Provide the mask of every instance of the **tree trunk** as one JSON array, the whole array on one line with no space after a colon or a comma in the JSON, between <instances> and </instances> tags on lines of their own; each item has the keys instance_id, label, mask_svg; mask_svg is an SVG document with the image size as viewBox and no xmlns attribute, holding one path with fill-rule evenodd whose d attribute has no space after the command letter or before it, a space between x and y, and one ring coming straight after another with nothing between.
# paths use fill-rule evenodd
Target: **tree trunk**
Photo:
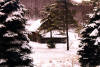
<instances>
[{"instance_id":1,"label":"tree trunk","mask_svg":"<svg viewBox=\"0 0 100 67\"><path fill-rule=\"evenodd\" d=\"M50 32L50 37L52 40L52 29Z\"/></svg>"},{"instance_id":2,"label":"tree trunk","mask_svg":"<svg viewBox=\"0 0 100 67\"><path fill-rule=\"evenodd\" d=\"M67 41L67 50L69 50L69 41L68 30L68 24L66 24L66 33L67 39L66 37Z\"/></svg>"},{"instance_id":3,"label":"tree trunk","mask_svg":"<svg viewBox=\"0 0 100 67\"><path fill-rule=\"evenodd\" d=\"M68 22L70 21L66 22L66 21L65 17L66 18L68 17L64 16L64 23L65 21L66 30L67 42L67 50L69 50L69 41L68 30ZM67 2L69 2L69 0L68 1L64 0L66 11L67 9ZM66 13L68 13L67 11ZM67 20L68 20L68 19L67 18Z\"/></svg>"},{"instance_id":4,"label":"tree trunk","mask_svg":"<svg viewBox=\"0 0 100 67\"><path fill-rule=\"evenodd\" d=\"M66 33L67 37L67 50L69 50L69 41L68 30L68 23L67 25Z\"/></svg>"}]
</instances>

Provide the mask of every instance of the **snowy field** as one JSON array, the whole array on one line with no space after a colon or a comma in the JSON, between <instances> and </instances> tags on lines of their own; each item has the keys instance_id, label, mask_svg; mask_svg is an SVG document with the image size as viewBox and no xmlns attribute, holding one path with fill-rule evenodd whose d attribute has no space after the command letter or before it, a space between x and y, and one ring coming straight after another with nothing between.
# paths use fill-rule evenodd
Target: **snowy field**
<instances>
[{"instance_id":1,"label":"snowy field","mask_svg":"<svg viewBox=\"0 0 100 67\"><path fill-rule=\"evenodd\" d=\"M78 57L77 53L79 42L78 38L79 40L79 38L77 34L74 30L70 29L69 32L69 37L70 49L71 50L67 51L67 47L66 44L57 43L56 46L56 48L54 49L48 49L47 44L43 44L34 42L30 42L29 44L32 48L33 54L32 52L31 56L34 60L34 63L35 67L80 67L80 65L78 61L79 55ZM36 30L40 27L41 23L40 22L41 20L40 19L38 20L33 21L35 20L29 20L28 23L29 26L26 26L26 30L27 29L30 31L35 31L33 32L38 31ZM49 35L50 34L46 35L49 36Z\"/></svg>"},{"instance_id":2,"label":"snowy field","mask_svg":"<svg viewBox=\"0 0 100 67\"><path fill-rule=\"evenodd\" d=\"M28 43L32 46L33 50L33 54L31 56L33 57L35 66L38 67L80 67L80 65L78 61L79 55L78 57L77 53L79 42L79 40L77 39L79 39L77 34L72 31L69 31L70 46L70 50L68 52L67 49L66 44L60 44L62 43L56 44L56 48L54 49L48 49L47 44L42 44L34 42L32 42Z\"/></svg>"}]
</instances>

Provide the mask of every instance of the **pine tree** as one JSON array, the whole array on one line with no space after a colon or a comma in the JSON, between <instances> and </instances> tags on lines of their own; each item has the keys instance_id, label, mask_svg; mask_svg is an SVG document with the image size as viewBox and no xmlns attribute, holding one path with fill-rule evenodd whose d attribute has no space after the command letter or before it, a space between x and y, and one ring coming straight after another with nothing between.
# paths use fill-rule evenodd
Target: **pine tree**
<instances>
[{"instance_id":1,"label":"pine tree","mask_svg":"<svg viewBox=\"0 0 100 67\"><path fill-rule=\"evenodd\" d=\"M42 14L43 14L43 18L42 21L43 23L39 29L40 31L44 29L46 29L47 32L51 32L52 35L52 30L58 30L63 31L64 34L66 30L66 34L67 38L66 37L67 40L67 45L68 43L67 47L67 50L69 50L69 45L68 41L69 43L68 32L68 26L74 25L73 26L77 25L77 24L73 17L71 12L66 5L69 3L64 4L66 3L63 1L56 1L56 2L46 7Z\"/></svg>"},{"instance_id":2,"label":"pine tree","mask_svg":"<svg viewBox=\"0 0 100 67\"><path fill-rule=\"evenodd\" d=\"M89 23L84 29L82 32L81 46L80 44L81 49L78 51L79 56L80 54L79 62L80 62L82 67L97 67L95 66L100 65L100 9L97 9L95 13L94 13L92 18L91 18Z\"/></svg>"},{"instance_id":3,"label":"pine tree","mask_svg":"<svg viewBox=\"0 0 100 67\"><path fill-rule=\"evenodd\" d=\"M4 1L0 1L0 62L1 60L0 65L0 67L2 66L3 67L7 66L8 67L17 67L15 66L24 67L26 66L33 67L32 60L29 56L29 55L31 52L30 48L31 50L31 48L28 44L29 40L27 36L27 32L28 33L25 29L26 21L27 21L24 16L25 14L26 9L25 9L23 5L19 3L19 0L2 0Z\"/></svg>"}]
</instances>

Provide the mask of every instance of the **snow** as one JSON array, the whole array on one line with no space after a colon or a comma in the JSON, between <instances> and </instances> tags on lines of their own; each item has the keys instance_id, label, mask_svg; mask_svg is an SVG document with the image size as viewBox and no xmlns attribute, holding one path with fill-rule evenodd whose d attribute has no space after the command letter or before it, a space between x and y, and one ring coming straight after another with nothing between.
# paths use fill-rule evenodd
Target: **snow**
<instances>
[{"instance_id":1,"label":"snow","mask_svg":"<svg viewBox=\"0 0 100 67\"><path fill-rule=\"evenodd\" d=\"M98 7L94 7L93 11L97 11L98 9Z\"/></svg>"},{"instance_id":2,"label":"snow","mask_svg":"<svg viewBox=\"0 0 100 67\"><path fill-rule=\"evenodd\" d=\"M35 67L80 67L80 65L78 61L79 56L77 54L78 46L80 43L81 42L77 39L79 39L78 35L74 32L73 33L71 29L69 32L70 44L70 49L71 50L67 51L66 42L65 44L61 43L57 43L56 46L56 48L54 49L48 49L47 44L43 44L34 42L30 42L29 44L33 49L32 48L33 53L31 55L32 58L33 56Z\"/></svg>"},{"instance_id":3,"label":"snow","mask_svg":"<svg viewBox=\"0 0 100 67\"><path fill-rule=\"evenodd\" d=\"M94 29L90 35L91 36L97 36L98 34L98 29Z\"/></svg>"},{"instance_id":4,"label":"snow","mask_svg":"<svg viewBox=\"0 0 100 67\"><path fill-rule=\"evenodd\" d=\"M5 13L1 12L0 11L0 15L5 15Z\"/></svg>"},{"instance_id":5,"label":"snow","mask_svg":"<svg viewBox=\"0 0 100 67\"><path fill-rule=\"evenodd\" d=\"M96 20L98 21L95 21L95 23L100 23L100 20Z\"/></svg>"},{"instance_id":6,"label":"snow","mask_svg":"<svg viewBox=\"0 0 100 67\"><path fill-rule=\"evenodd\" d=\"M95 45L99 45L97 44L100 43L100 37L97 37L95 44Z\"/></svg>"},{"instance_id":7,"label":"snow","mask_svg":"<svg viewBox=\"0 0 100 67\"><path fill-rule=\"evenodd\" d=\"M20 11L14 11L10 17L10 14L6 20L6 22L12 21L18 19L20 20L22 17L21 13L23 12Z\"/></svg>"},{"instance_id":8,"label":"snow","mask_svg":"<svg viewBox=\"0 0 100 67\"><path fill-rule=\"evenodd\" d=\"M6 20L6 22L10 22L14 20L15 19L20 19L15 16L11 16L10 18L9 16Z\"/></svg>"},{"instance_id":9,"label":"snow","mask_svg":"<svg viewBox=\"0 0 100 67\"><path fill-rule=\"evenodd\" d=\"M100 10L98 13L97 11L97 15L100 15Z\"/></svg>"},{"instance_id":10,"label":"snow","mask_svg":"<svg viewBox=\"0 0 100 67\"><path fill-rule=\"evenodd\" d=\"M86 27L82 29L81 28L80 33L82 33L86 31Z\"/></svg>"},{"instance_id":11,"label":"snow","mask_svg":"<svg viewBox=\"0 0 100 67\"><path fill-rule=\"evenodd\" d=\"M4 59L0 59L0 63L6 62L6 60Z\"/></svg>"},{"instance_id":12,"label":"snow","mask_svg":"<svg viewBox=\"0 0 100 67\"><path fill-rule=\"evenodd\" d=\"M95 23L92 23L87 26L94 28L96 25Z\"/></svg>"},{"instance_id":13,"label":"snow","mask_svg":"<svg viewBox=\"0 0 100 67\"><path fill-rule=\"evenodd\" d=\"M4 7L8 5L13 3L13 1L8 1L10 2L6 2L2 7Z\"/></svg>"},{"instance_id":14,"label":"snow","mask_svg":"<svg viewBox=\"0 0 100 67\"><path fill-rule=\"evenodd\" d=\"M22 17L21 13L23 12L21 11L14 11L12 15L18 16Z\"/></svg>"},{"instance_id":15,"label":"snow","mask_svg":"<svg viewBox=\"0 0 100 67\"><path fill-rule=\"evenodd\" d=\"M39 20L29 20L28 19L26 28L28 31L35 32L36 32L39 27L40 27L42 23L40 23L41 19L37 19Z\"/></svg>"},{"instance_id":16,"label":"snow","mask_svg":"<svg viewBox=\"0 0 100 67\"><path fill-rule=\"evenodd\" d=\"M62 36L58 30L53 30L52 33L52 37L61 38L67 37L66 36L66 34L63 35ZM72 39L73 41L74 37L75 37L79 36L77 35L79 34L75 33L75 31L71 29L69 29L69 33L70 39ZM41 35L45 38L49 38L50 36L50 32L42 34ZM74 36L73 34L74 32Z\"/></svg>"},{"instance_id":17,"label":"snow","mask_svg":"<svg viewBox=\"0 0 100 67\"><path fill-rule=\"evenodd\" d=\"M82 0L71 0L77 3L82 3Z\"/></svg>"},{"instance_id":18,"label":"snow","mask_svg":"<svg viewBox=\"0 0 100 67\"><path fill-rule=\"evenodd\" d=\"M25 49L26 47L26 49L30 49L30 47L29 46L24 44L25 45L20 46Z\"/></svg>"},{"instance_id":19,"label":"snow","mask_svg":"<svg viewBox=\"0 0 100 67\"><path fill-rule=\"evenodd\" d=\"M53 30L52 33L52 37L56 37L56 38L60 37L61 38L66 37L66 35L60 35L60 32L57 30ZM50 36L50 32L42 34L41 35L45 38L51 37Z\"/></svg>"},{"instance_id":20,"label":"snow","mask_svg":"<svg viewBox=\"0 0 100 67\"><path fill-rule=\"evenodd\" d=\"M2 36L7 37L12 37L17 36L19 35L15 33L10 31L8 31Z\"/></svg>"},{"instance_id":21,"label":"snow","mask_svg":"<svg viewBox=\"0 0 100 67\"><path fill-rule=\"evenodd\" d=\"M2 28L6 26L2 24L1 25L0 23L0 28Z\"/></svg>"},{"instance_id":22,"label":"snow","mask_svg":"<svg viewBox=\"0 0 100 67\"><path fill-rule=\"evenodd\" d=\"M30 56L33 58L34 62L33 62L35 66L33 67L80 67L80 65L78 61L79 57L77 54L78 49L79 50L78 46L80 43L79 38L77 32L76 34L74 29L70 29L69 32L69 42L70 46L69 44L70 49L71 50L67 51L67 47L66 45L68 44L64 43L59 43L55 44L56 48L54 49L48 49L47 45L46 43L42 44L44 43L40 44L42 43L32 42L33 41L29 42L29 44L32 48L32 54ZM40 26L41 25L40 21L42 20L40 19L36 20L28 20L27 24L29 25L25 27L27 28L26 29L29 31L36 32ZM58 31L53 31L53 37L66 37L66 35L60 35L60 32ZM41 36L47 37L50 37L50 32L47 33Z\"/></svg>"},{"instance_id":23,"label":"snow","mask_svg":"<svg viewBox=\"0 0 100 67\"><path fill-rule=\"evenodd\" d=\"M86 14L91 18L93 18L95 14L91 13L90 14Z\"/></svg>"}]
</instances>

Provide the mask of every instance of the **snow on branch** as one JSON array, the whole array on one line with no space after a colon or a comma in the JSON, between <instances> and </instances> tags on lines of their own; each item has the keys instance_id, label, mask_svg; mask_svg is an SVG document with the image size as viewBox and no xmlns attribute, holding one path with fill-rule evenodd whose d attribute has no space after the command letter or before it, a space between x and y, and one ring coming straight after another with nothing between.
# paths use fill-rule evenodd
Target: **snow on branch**
<instances>
[{"instance_id":1,"label":"snow on branch","mask_svg":"<svg viewBox=\"0 0 100 67\"><path fill-rule=\"evenodd\" d=\"M95 45L99 45L97 44L100 43L100 37L97 37L96 42L95 40Z\"/></svg>"},{"instance_id":2,"label":"snow on branch","mask_svg":"<svg viewBox=\"0 0 100 67\"><path fill-rule=\"evenodd\" d=\"M100 23L100 20L96 20L98 21L95 21L95 23Z\"/></svg>"},{"instance_id":3,"label":"snow on branch","mask_svg":"<svg viewBox=\"0 0 100 67\"><path fill-rule=\"evenodd\" d=\"M1 12L0 11L0 15L5 15L5 13Z\"/></svg>"},{"instance_id":4,"label":"snow on branch","mask_svg":"<svg viewBox=\"0 0 100 67\"><path fill-rule=\"evenodd\" d=\"M96 25L95 23L92 23L87 26L94 28Z\"/></svg>"},{"instance_id":5,"label":"snow on branch","mask_svg":"<svg viewBox=\"0 0 100 67\"><path fill-rule=\"evenodd\" d=\"M20 20L21 18L20 17L12 16L10 18L9 16L6 20L6 22L10 22L16 20Z\"/></svg>"},{"instance_id":6,"label":"snow on branch","mask_svg":"<svg viewBox=\"0 0 100 67\"><path fill-rule=\"evenodd\" d=\"M99 31L97 30L99 29L94 29L90 35L91 36L97 36Z\"/></svg>"}]
</instances>

